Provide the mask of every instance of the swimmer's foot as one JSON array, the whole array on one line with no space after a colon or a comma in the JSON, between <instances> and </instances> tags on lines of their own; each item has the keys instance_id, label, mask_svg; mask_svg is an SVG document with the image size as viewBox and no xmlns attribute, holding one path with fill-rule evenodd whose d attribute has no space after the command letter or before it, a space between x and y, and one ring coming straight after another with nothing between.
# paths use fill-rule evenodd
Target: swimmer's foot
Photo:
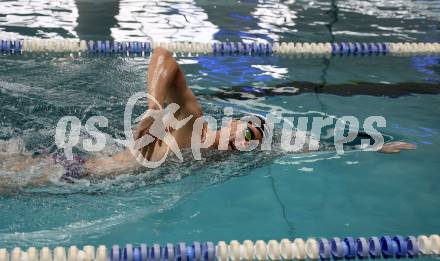
<instances>
[{"instance_id":1,"label":"swimmer's foot","mask_svg":"<svg viewBox=\"0 0 440 261\"><path fill-rule=\"evenodd\" d=\"M416 145L404 142L396 141L394 142L385 143L382 148L382 149L379 150L379 152L386 153L398 153L402 150L412 150L416 149Z\"/></svg>"}]
</instances>

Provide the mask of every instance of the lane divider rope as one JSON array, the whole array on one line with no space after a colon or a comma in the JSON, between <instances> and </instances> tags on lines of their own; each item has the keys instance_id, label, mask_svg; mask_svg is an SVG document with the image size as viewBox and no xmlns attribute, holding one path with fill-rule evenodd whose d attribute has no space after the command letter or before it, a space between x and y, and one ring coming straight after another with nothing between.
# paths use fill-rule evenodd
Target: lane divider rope
<instances>
[{"instance_id":1,"label":"lane divider rope","mask_svg":"<svg viewBox=\"0 0 440 261\"><path fill-rule=\"evenodd\" d=\"M420 256L436 258L440 255L440 235L434 234L429 236L421 235L417 237L411 236L405 237L401 236L361 237L356 238L350 237L342 238L334 237L330 239L322 238L310 238L306 240L299 238L293 240L283 239L281 241L271 240L267 242L260 240L253 242L247 239L241 243L234 239L228 244L222 240L215 245L211 242L200 243L196 242L189 244L182 242L175 245L169 243L162 246L158 244L133 246L131 243L123 247L115 245L110 248L102 245L97 248L88 245L80 249L75 246L71 246L67 250L63 247L57 247L52 250L47 247L40 248L30 247L26 251L16 247L9 252L4 248L0 249L0 261L126 261L204 261L273 260L334 260L349 259L408 258L416 258Z\"/></svg>"},{"instance_id":2,"label":"lane divider rope","mask_svg":"<svg viewBox=\"0 0 440 261\"><path fill-rule=\"evenodd\" d=\"M225 55L299 55L303 54L320 55L334 55L353 56L358 55L362 56L369 55L425 55L440 54L440 43L434 42L430 43L426 42L410 43L387 43L383 42L375 43L361 43L357 42L339 43L295 43L291 42L259 43L225 42L202 43L198 42L142 42L134 41L128 42L106 41L89 41L74 39L26 39L22 40L0 40L0 52L5 54L36 53L58 53L63 52L93 54L116 54L139 55L147 55L156 48L161 47L165 48L172 52L177 53L198 55L202 54Z\"/></svg>"}]
</instances>

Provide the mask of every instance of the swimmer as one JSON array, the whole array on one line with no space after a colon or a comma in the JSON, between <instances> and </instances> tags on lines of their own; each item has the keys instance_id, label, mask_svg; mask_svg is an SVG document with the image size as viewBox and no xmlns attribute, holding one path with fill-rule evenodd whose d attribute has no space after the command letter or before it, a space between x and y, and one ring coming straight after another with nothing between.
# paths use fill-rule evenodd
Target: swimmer
<instances>
[{"instance_id":1,"label":"swimmer","mask_svg":"<svg viewBox=\"0 0 440 261\"><path fill-rule=\"evenodd\" d=\"M171 134L180 149L190 148L194 122L203 115L202 109L191 89L187 86L183 72L171 54L163 48L156 48L152 54L147 77L147 92L155 98L159 104L149 99L148 104L148 109L158 110L166 104L177 103L180 107L173 115L177 121L187 122L178 129L169 129L169 134ZM2 168L9 172L34 172L36 164L42 165L40 171L46 174L30 181L29 184L36 185L47 183L52 179L50 173L62 173L60 178L68 182L87 177L94 178L107 177L138 170L142 167L136 160L132 153L128 149L115 155L106 157L93 157L86 159L76 156L71 160L67 160L63 154L56 154L48 156L31 157L27 155L14 155L14 160L2 159ZM221 142L221 131L223 130L230 134L226 142L227 149L236 151L238 147L247 146L251 140L262 141L268 131L264 117L257 115L261 123L259 128L250 123L246 123L239 120L231 120L224 129L212 130L205 125L202 132L202 140L210 139L214 141L210 147L212 149L218 149ZM162 158L167 151L168 147L167 143L161 140L150 131L155 120L151 117L145 117L139 123L134 136L135 140L149 134L153 141L138 150L148 161L156 161ZM415 145L403 142L389 142L384 144L380 151L386 153L396 153L402 150L415 149ZM236 135L241 133L245 135L238 145L236 142ZM7 182L4 178L0 183Z\"/></svg>"},{"instance_id":2,"label":"swimmer","mask_svg":"<svg viewBox=\"0 0 440 261\"><path fill-rule=\"evenodd\" d=\"M191 115L191 119L181 128L171 133L177 142L180 149L191 147L191 137L193 129L193 124L196 119L203 116L203 112L195 96L187 85L185 80L184 73L170 53L165 48L156 48L152 56L148 72L148 93L155 97L162 107L165 104L176 103L181 107L175 114L176 120L182 120ZM255 115L261 123L259 128L250 123L246 124L237 119L230 122L225 128L230 128L224 132L230 133L228 145L228 150L237 150L237 147L241 147L246 146L249 140L256 140L261 142L265 134L268 130L265 127L265 118L259 115ZM146 159L155 161L161 158L167 149L167 145L156 138L153 142L139 150ZM401 142L390 142L385 144L380 151L386 153L396 153L402 150L413 149L416 147L412 144ZM212 130L205 127L203 131L202 140L212 138L214 141L210 148L217 149L220 143L220 134L223 130ZM149 129L153 123L153 119L149 117L141 121L136 132L135 139L140 138L149 133ZM236 135L244 132L245 138L241 139L243 144L236 144ZM148 108L158 109L156 104L153 101L149 100Z\"/></svg>"}]
</instances>

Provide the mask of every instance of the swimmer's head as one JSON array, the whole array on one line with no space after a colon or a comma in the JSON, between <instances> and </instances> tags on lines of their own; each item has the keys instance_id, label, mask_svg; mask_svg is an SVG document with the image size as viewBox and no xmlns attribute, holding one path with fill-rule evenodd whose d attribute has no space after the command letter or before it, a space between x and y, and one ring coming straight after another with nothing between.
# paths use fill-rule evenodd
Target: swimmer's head
<instances>
[{"instance_id":1,"label":"swimmer's head","mask_svg":"<svg viewBox=\"0 0 440 261\"><path fill-rule=\"evenodd\" d=\"M263 116L255 114L250 114L240 119L234 119L228 122L226 126L217 131L216 135L216 139L215 146L218 148L221 133L229 133L228 144L228 150L238 150L238 148L245 148L249 146L249 141L258 141L260 145L262 141L265 136L268 135L268 129L266 125L266 120Z\"/></svg>"}]
</instances>

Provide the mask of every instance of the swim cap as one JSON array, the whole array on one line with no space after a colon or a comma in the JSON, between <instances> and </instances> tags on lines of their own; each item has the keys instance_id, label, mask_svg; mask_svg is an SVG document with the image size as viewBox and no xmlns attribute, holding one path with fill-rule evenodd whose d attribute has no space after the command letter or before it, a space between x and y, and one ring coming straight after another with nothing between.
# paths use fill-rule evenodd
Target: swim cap
<instances>
[{"instance_id":1,"label":"swim cap","mask_svg":"<svg viewBox=\"0 0 440 261\"><path fill-rule=\"evenodd\" d=\"M249 115L254 116L260 119L260 127L253 126L262 134L263 138L270 137L271 133L270 134L271 130L269 126L268 126L266 122L267 122L267 118L264 116L260 114L254 113L249 113Z\"/></svg>"}]
</instances>

